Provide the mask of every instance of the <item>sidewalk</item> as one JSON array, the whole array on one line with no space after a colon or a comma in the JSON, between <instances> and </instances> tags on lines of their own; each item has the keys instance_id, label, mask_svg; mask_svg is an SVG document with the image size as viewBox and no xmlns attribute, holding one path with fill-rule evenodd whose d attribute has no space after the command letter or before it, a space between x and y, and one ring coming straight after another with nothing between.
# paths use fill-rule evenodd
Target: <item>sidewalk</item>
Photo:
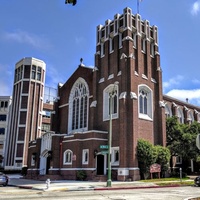
<instances>
[{"instance_id":1,"label":"sidewalk","mask_svg":"<svg viewBox=\"0 0 200 200\"><path fill-rule=\"evenodd\" d=\"M170 186L159 186L154 182L149 182L133 181L127 182L113 181L112 183L112 187L107 187L107 182L89 181L59 180L50 180L50 182L49 187L46 182L47 181L42 181L30 179L25 179L20 175L15 174L17 175L8 175L9 177L9 181L8 185L13 186L15 186L21 188L31 189L47 191L58 190L71 191L92 190L109 190L130 189L148 188L169 187L176 187L176 185ZM191 181L197 176L189 176ZM172 182L174 181L170 181L168 182Z\"/></svg>"},{"instance_id":2,"label":"sidewalk","mask_svg":"<svg viewBox=\"0 0 200 200\"><path fill-rule=\"evenodd\" d=\"M108 187L106 186L106 182L84 181L71 181L67 180L51 181L49 186L47 189L47 186L46 181L41 181L28 179L18 178L10 178L8 185L13 186L15 186L21 188L31 189L47 191L58 190L74 191L89 190L113 190L120 189L147 188L158 187L156 184L152 183L145 183L137 181L129 182L125 182L113 181L112 183L112 187Z\"/></svg>"}]
</instances>

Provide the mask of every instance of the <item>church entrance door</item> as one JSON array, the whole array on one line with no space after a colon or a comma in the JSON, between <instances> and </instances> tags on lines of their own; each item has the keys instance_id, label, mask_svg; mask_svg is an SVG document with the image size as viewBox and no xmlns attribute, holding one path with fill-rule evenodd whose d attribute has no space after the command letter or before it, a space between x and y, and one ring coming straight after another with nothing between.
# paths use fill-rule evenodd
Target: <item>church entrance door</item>
<instances>
[{"instance_id":1,"label":"church entrance door","mask_svg":"<svg viewBox=\"0 0 200 200\"><path fill-rule=\"evenodd\" d=\"M104 168L105 164L104 166L104 155L97 155L97 175L104 175L104 170L105 172Z\"/></svg>"}]
</instances>

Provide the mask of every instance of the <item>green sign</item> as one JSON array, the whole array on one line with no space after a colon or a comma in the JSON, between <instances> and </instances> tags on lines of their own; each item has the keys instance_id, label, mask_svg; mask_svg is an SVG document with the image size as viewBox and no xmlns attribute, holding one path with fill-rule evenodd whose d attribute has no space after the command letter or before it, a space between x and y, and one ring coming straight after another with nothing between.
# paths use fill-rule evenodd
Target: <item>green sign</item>
<instances>
[{"instance_id":1,"label":"green sign","mask_svg":"<svg viewBox=\"0 0 200 200\"><path fill-rule=\"evenodd\" d=\"M108 145L100 145L100 149L108 149Z\"/></svg>"},{"instance_id":2,"label":"green sign","mask_svg":"<svg viewBox=\"0 0 200 200\"><path fill-rule=\"evenodd\" d=\"M101 154L108 154L108 151L101 151Z\"/></svg>"}]
</instances>

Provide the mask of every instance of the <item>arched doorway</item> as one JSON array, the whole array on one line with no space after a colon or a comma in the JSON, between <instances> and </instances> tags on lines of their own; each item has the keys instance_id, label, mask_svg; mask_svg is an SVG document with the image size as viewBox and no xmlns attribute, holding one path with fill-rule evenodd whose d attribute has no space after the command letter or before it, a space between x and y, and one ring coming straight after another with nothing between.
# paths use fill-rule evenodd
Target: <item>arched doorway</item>
<instances>
[{"instance_id":1,"label":"arched doorway","mask_svg":"<svg viewBox=\"0 0 200 200\"><path fill-rule=\"evenodd\" d=\"M48 174L50 167L50 163L52 156L52 152L47 150L48 149L44 150L40 156L40 170L39 174L42 175Z\"/></svg>"}]
</instances>

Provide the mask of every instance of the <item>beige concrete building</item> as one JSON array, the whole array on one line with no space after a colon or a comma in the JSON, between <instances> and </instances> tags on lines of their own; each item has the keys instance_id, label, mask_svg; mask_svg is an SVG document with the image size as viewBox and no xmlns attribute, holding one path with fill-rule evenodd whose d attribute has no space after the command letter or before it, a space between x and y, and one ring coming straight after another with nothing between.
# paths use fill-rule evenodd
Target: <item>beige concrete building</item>
<instances>
[{"instance_id":1,"label":"beige concrete building","mask_svg":"<svg viewBox=\"0 0 200 200\"><path fill-rule=\"evenodd\" d=\"M10 107L12 101L12 97L10 96L0 96L0 168L3 168L4 164L5 152L5 144L7 133L8 127L8 123Z\"/></svg>"},{"instance_id":2,"label":"beige concrete building","mask_svg":"<svg viewBox=\"0 0 200 200\"><path fill-rule=\"evenodd\" d=\"M11 115L9 121L9 128L8 133L6 138L7 142L6 148L5 167L6 170L19 170L23 167L27 167L27 161L28 149L29 141L34 140L41 136L42 118L43 105L44 87L45 80L46 64L41 60L34 58L24 58L17 62L15 68L13 91L11 111Z\"/></svg>"}]
</instances>

